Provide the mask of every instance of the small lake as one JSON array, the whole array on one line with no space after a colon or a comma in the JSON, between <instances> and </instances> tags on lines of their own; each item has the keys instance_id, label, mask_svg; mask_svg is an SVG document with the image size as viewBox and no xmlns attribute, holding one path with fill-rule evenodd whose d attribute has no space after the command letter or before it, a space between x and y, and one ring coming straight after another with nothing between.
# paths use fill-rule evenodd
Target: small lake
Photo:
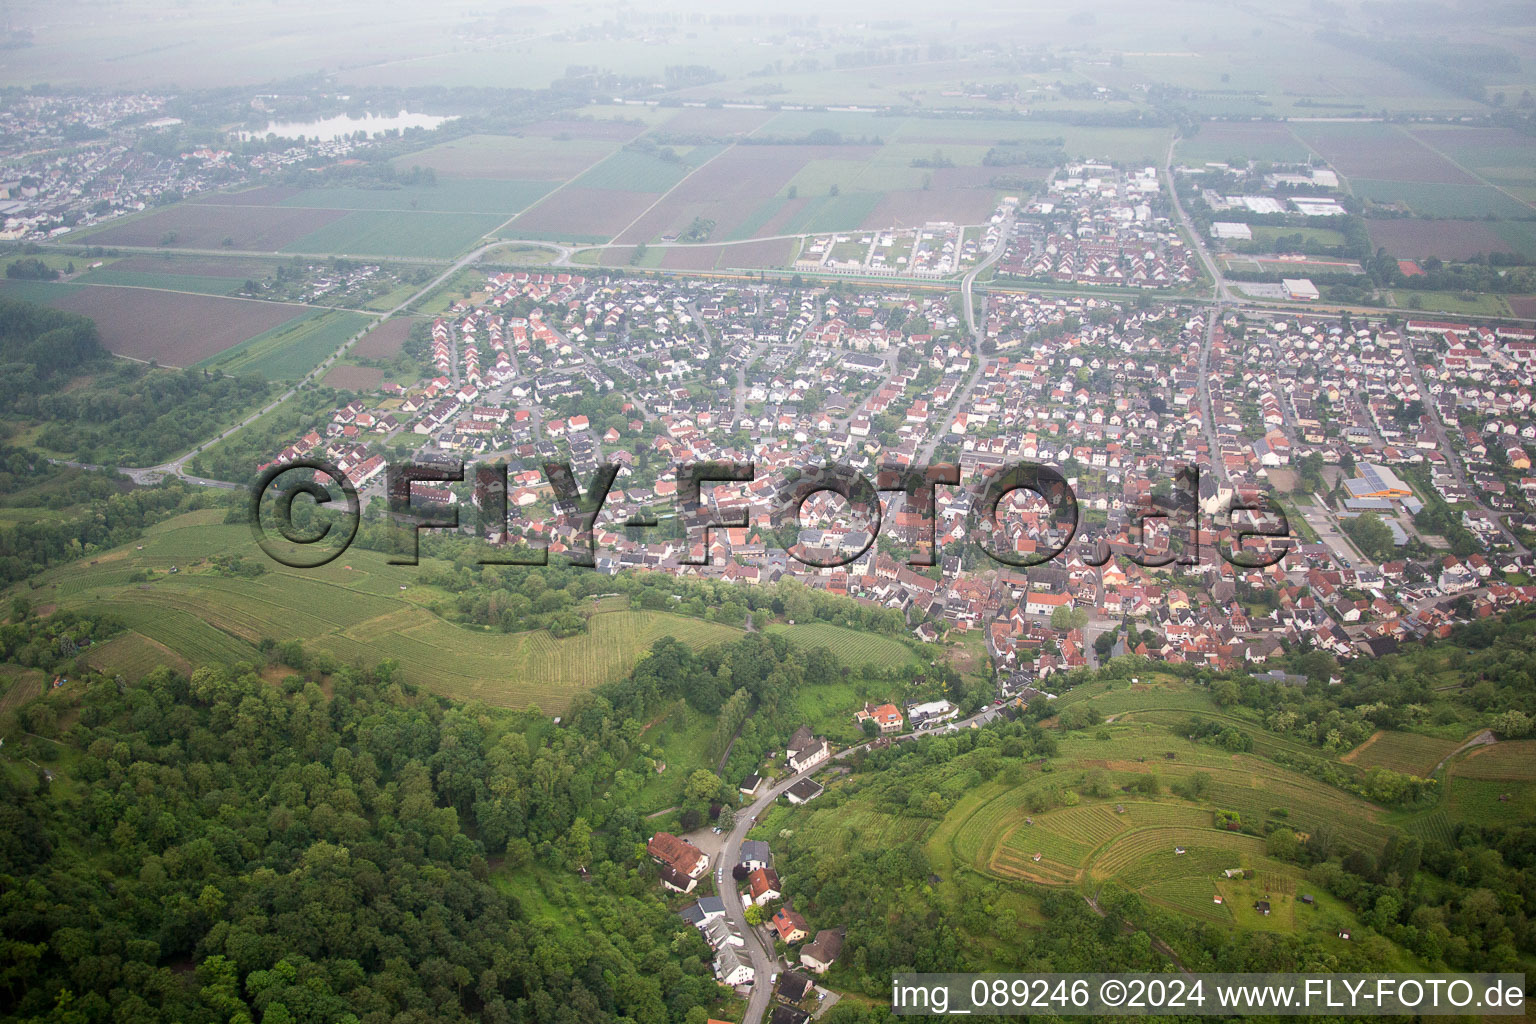
<instances>
[{"instance_id":1,"label":"small lake","mask_svg":"<svg viewBox=\"0 0 1536 1024\"><path fill-rule=\"evenodd\" d=\"M452 117L408 112L403 110L394 115L365 114L361 117L343 115L303 122L272 122L261 132L240 132L242 139L261 138L271 135L291 139L303 138L333 141L363 131L370 137L391 131L418 128L430 130L456 118Z\"/></svg>"}]
</instances>

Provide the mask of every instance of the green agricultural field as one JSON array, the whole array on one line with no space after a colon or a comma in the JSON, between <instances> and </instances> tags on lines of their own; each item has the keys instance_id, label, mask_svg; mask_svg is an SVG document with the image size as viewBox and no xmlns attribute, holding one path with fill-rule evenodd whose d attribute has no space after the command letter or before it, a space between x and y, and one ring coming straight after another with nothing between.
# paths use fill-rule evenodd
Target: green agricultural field
<instances>
[{"instance_id":1,"label":"green agricultural field","mask_svg":"<svg viewBox=\"0 0 1536 1024\"><path fill-rule=\"evenodd\" d=\"M244 279L194 274L160 273L138 270L122 269L109 265L81 275L76 281L81 284L110 285L190 292L213 295L232 295L244 285Z\"/></svg>"},{"instance_id":2,"label":"green agricultural field","mask_svg":"<svg viewBox=\"0 0 1536 1024\"><path fill-rule=\"evenodd\" d=\"M916 662L915 656L905 644L893 638L825 623L814 622L794 625L772 624L765 627L766 631L782 635L792 643L803 648L826 647L844 664L855 667L862 665L880 669L896 668Z\"/></svg>"},{"instance_id":3,"label":"green agricultural field","mask_svg":"<svg viewBox=\"0 0 1536 1024\"><path fill-rule=\"evenodd\" d=\"M460 255L482 237L493 231L511 215L475 213L437 213L368 210L349 212L340 218L294 240L282 248L286 252L350 256L384 256L447 259Z\"/></svg>"},{"instance_id":4,"label":"green agricultural field","mask_svg":"<svg viewBox=\"0 0 1536 1024\"><path fill-rule=\"evenodd\" d=\"M1512 248L1529 259L1536 259L1536 221L1528 220L1515 221L1511 220L1495 223L1492 227Z\"/></svg>"},{"instance_id":5,"label":"green agricultural field","mask_svg":"<svg viewBox=\"0 0 1536 1024\"><path fill-rule=\"evenodd\" d=\"M681 159L670 161L650 154L628 149L618 151L584 173L572 182L573 187L661 193L668 191L694 169L723 150L724 146L702 146L685 149L677 153Z\"/></svg>"},{"instance_id":6,"label":"green agricultural field","mask_svg":"<svg viewBox=\"0 0 1536 1024\"><path fill-rule=\"evenodd\" d=\"M0 298L32 302L47 305L56 305L65 297L81 290L84 286L77 283L0 278Z\"/></svg>"},{"instance_id":7,"label":"green agricultural field","mask_svg":"<svg viewBox=\"0 0 1536 1024\"><path fill-rule=\"evenodd\" d=\"M763 200L746 219L739 223L722 241L737 241L753 237L760 229L782 210L789 200L784 196L780 195Z\"/></svg>"},{"instance_id":8,"label":"green agricultural field","mask_svg":"<svg viewBox=\"0 0 1536 1024\"><path fill-rule=\"evenodd\" d=\"M586 605L587 633L559 640L542 630L508 634L471 629L443 620L425 606L449 595L420 583L418 567L389 565L382 553L354 550L319 570L288 570L274 564L259 578L228 577L214 572L205 561L210 555L228 553L263 559L245 526L209 522L218 512L200 512L174 519L147 533L142 543L109 553L91 562L78 562L46 574L34 600L53 599L63 606L111 612L137 633L191 663L261 661L256 647L264 638L301 640L311 652L324 652L344 663L372 665L385 658L396 660L405 679L446 695L501 705L560 711L575 692L623 677L656 640L671 634L698 650L741 636L741 629L664 612L634 611L616 602ZM123 658L131 671L144 667L143 646L125 641ZM149 572L148 581L129 584L126 573Z\"/></svg>"},{"instance_id":9,"label":"green agricultural field","mask_svg":"<svg viewBox=\"0 0 1536 1024\"><path fill-rule=\"evenodd\" d=\"M1175 150L1175 161L1180 165L1213 162L1240 164L1245 161L1291 163L1304 162L1311 154L1309 148L1295 138L1284 124L1276 123L1251 124L1212 122L1201 125L1196 135L1180 139Z\"/></svg>"},{"instance_id":10,"label":"green agricultural field","mask_svg":"<svg viewBox=\"0 0 1536 1024\"><path fill-rule=\"evenodd\" d=\"M501 180L486 178L444 179L432 185L404 186L386 188L330 187L304 190L281 201L281 206L358 211L383 211L499 214L504 220L536 202L559 183L554 181L522 180Z\"/></svg>"},{"instance_id":11,"label":"green agricultural field","mask_svg":"<svg viewBox=\"0 0 1536 1024\"><path fill-rule=\"evenodd\" d=\"M254 372L274 381L301 379L338 349L348 338L367 327L373 318L357 313L332 310L315 310L307 315L262 333L196 365L235 374Z\"/></svg>"},{"instance_id":12,"label":"green agricultural field","mask_svg":"<svg viewBox=\"0 0 1536 1024\"><path fill-rule=\"evenodd\" d=\"M1344 755L1341 760L1363 769L1379 767L1424 778L1430 775L1438 763L1459 745L1458 740L1401 732L1377 732L1358 747Z\"/></svg>"},{"instance_id":13,"label":"green agricultural field","mask_svg":"<svg viewBox=\"0 0 1536 1024\"><path fill-rule=\"evenodd\" d=\"M1478 184L1464 184L1351 178L1350 189L1357 195L1380 204L1401 204L1426 217L1451 218L1481 218L1488 215L1508 219L1525 219L1534 216L1532 208L1489 186Z\"/></svg>"},{"instance_id":14,"label":"green agricultural field","mask_svg":"<svg viewBox=\"0 0 1536 1024\"><path fill-rule=\"evenodd\" d=\"M779 232L785 234L817 233L856 230L873 211L883 197L877 193L861 192L845 193L836 196L824 195L814 197L797 213L786 221Z\"/></svg>"}]
</instances>

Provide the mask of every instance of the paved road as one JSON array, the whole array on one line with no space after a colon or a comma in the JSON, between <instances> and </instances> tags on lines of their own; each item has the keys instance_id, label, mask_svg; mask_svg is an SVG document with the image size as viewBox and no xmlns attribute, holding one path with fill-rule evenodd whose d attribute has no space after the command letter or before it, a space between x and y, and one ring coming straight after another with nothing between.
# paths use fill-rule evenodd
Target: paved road
<instances>
[{"instance_id":1,"label":"paved road","mask_svg":"<svg viewBox=\"0 0 1536 1024\"><path fill-rule=\"evenodd\" d=\"M963 386L949 404L943 420L935 425L927 441L920 450L915 463L920 466L930 463L937 448L947 436L951 426L961 409L965 408L986 364L981 351L985 322L978 328L975 317L973 294L974 284L978 275L994 264L1003 254L1010 236L1013 223L1011 217L1002 224L996 244L986 257L963 276L960 287L965 321L972 338L975 365Z\"/></svg>"},{"instance_id":2,"label":"paved road","mask_svg":"<svg viewBox=\"0 0 1536 1024\"><path fill-rule=\"evenodd\" d=\"M1465 469L1459 449L1451 443L1438 407L1425 385L1417 355L1410 350L1409 361L1414 381L1431 421L1431 432L1456 483L1473 495L1473 502L1479 509L1489 513L1506 541L1512 545L1518 554L1525 555L1530 552L1508 528L1502 516L1492 513L1477 497L1477 489L1468 485Z\"/></svg>"},{"instance_id":3,"label":"paved road","mask_svg":"<svg viewBox=\"0 0 1536 1024\"><path fill-rule=\"evenodd\" d=\"M1165 184L1169 191L1170 199L1181 223L1213 283L1213 298L1218 305L1232 304L1236 301L1228 287L1194 222L1189 218L1179 198L1172 175L1173 152L1179 140L1176 135L1169 145L1163 168Z\"/></svg>"},{"instance_id":4,"label":"paved road","mask_svg":"<svg viewBox=\"0 0 1536 1024\"><path fill-rule=\"evenodd\" d=\"M743 1024L758 1024L765 1016L774 986L770 979L773 975L786 969L784 962L774 954L772 942L746 922L745 911L736 883L729 873L739 861L741 844L761 813L797 782L812 777L867 746L868 741L838 752L818 766L778 780L746 807L738 809L736 823L727 836L715 865L716 886L725 907L727 917L746 939L745 950L749 957L756 979L752 985ZM979 721L992 721L998 710L990 707L955 723L960 729ZM925 735L939 730L909 730L898 735Z\"/></svg>"}]
</instances>

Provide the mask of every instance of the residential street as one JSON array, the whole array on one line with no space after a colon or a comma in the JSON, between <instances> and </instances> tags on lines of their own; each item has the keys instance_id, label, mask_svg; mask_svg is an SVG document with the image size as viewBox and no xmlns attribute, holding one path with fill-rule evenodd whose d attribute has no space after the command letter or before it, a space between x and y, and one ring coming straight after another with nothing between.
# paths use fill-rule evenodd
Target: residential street
<instances>
[{"instance_id":1,"label":"residential street","mask_svg":"<svg viewBox=\"0 0 1536 1024\"><path fill-rule=\"evenodd\" d=\"M714 866L716 886L726 910L727 919L746 937L746 947L756 979L752 986L743 1024L758 1024L766 1015L773 988L772 976L788 968L773 952L773 946L760 931L748 925L737 882L731 876L731 870L739 860L741 844L759 816L797 782L815 775L867 745L859 744L840 751L814 768L776 780L771 787L757 796L750 805L737 809L736 824L728 834ZM974 722L988 722L997 718L997 709L989 707L967 718L953 723L959 728L968 728ZM916 735L920 730L907 730L897 736Z\"/></svg>"}]
</instances>

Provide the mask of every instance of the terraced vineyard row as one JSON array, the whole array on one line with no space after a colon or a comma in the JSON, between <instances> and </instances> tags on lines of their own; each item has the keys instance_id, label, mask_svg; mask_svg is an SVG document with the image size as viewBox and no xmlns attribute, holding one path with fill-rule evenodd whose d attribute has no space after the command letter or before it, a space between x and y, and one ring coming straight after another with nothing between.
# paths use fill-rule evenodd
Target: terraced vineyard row
<instances>
[{"instance_id":1,"label":"terraced vineyard row","mask_svg":"<svg viewBox=\"0 0 1536 1024\"><path fill-rule=\"evenodd\" d=\"M1378 767L1426 778L1439 762L1460 744L1455 740L1403 732L1377 732L1358 747L1344 755L1341 760L1364 769Z\"/></svg>"},{"instance_id":2,"label":"terraced vineyard row","mask_svg":"<svg viewBox=\"0 0 1536 1024\"><path fill-rule=\"evenodd\" d=\"M194 615L181 609L128 601L103 601L91 606L111 613L138 632L165 645L194 663L217 663L226 664L243 661L255 664L261 661L259 653L253 646L223 632Z\"/></svg>"},{"instance_id":3,"label":"terraced vineyard row","mask_svg":"<svg viewBox=\"0 0 1536 1024\"><path fill-rule=\"evenodd\" d=\"M1452 823L1444 807L1436 809L1413 820L1405 826L1408 831L1426 841L1436 841L1448 847L1453 843Z\"/></svg>"},{"instance_id":4,"label":"terraced vineyard row","mask_svg":"<svg viewBox=\"0 0 1536 1024\"><path fill-rule=\"evenodd\" d=\"M1322 755L1319 750L1300 741L1265 730L1254 722L1208 709L1185 711L1172 708L1153 708L1129 712L1117 719L1117 724L1152 723L1177 728L1187 722L1192 715L1229 725L1251 736L1254 742L1254 752L1266 756L1281 752L1317 757Z\"/></svg>"},{"instance_id":5,"label":"terraced vineyard row","mask_svg":"<svg viewBox=\"0 0 1536 1024\"><path fill-rule=\"evenodd\" d=\"M960 827L953 840L954 853L964 862L979 868L986 865L1000 838L1009 826L1009 819L1016 816L1022 820L1028 789L1017 787L1000 794L975 811Z\"/></svg>"},{"instance_id":6,"label":"terraced vineyard row","mask_svg":"<svg viewBox=\"0 0 1536 1024\"><path fill-rule=\"evenodd\" d=\"M873 633L850 629L827 623L814 622L791 625L775 624L767 627L767 631L781 634L797 646L804 648L825 647L842 662L851 666L865 665L881 669L896 668L915 661L911 650L899 640Z\"/></svg>"},{"instance_id":7,"label":"terraced vineyard row","mask_svg":"<svg viewBox=\"0 0 1536 1024\"><path fill-rule=\"evenodd\" d=\"M1020 824L1004 838L1002 846L1007 851L1031 858L1034 853L1040 853L1043 857L1075 868L1080 866L1097 844L1083 839L1079 839L1060 831Z\"/></svg>"},{"instance_id":8,"label":"terraced vineyard row","mask_svg":"<svg viewBox=\"0 0 1536 1024\"><path fill-rule=\"evenodd\" d=\"M1474 748L1451 765L1450 771L1453 776L1475 779L1509 781L1536 781L1536 740L1513 740Z\"/></svg>"},{"instance_id":9,"label":"terraced vineyard row","mask_svg":"<svg viewBox=\"0 0 1536 1024\"><path fill-rule=\"evenodd\" d=\"M1068 885L1079 881L1082 873L1074 866L1044 859L1039 862L1034 862L1031 854L1025 854L1002 848L987 866L992 872L1008 877L1015 877L1050 885Z\"/></svg>"},{"instance_id":10,"label":"terraced vineyard row","mask_svg":"<svg viewBox=\"0 0 1536 1024\"><path fill-rule=\"evenodd\" d=\"M1090 875L1096 879L1118 878L1131 887L1141 887L1175 875L1197 874L1213 878L1227 867L1242 866L1237 863L1244 855L1255 858L1263 855L1263 842L1255 837L1208 828L1170 826L1138 829L1125 833L1103 848L1089 866Z\"/></svg>"},{"instance_id":11,"label":"terraced vineyard row","mask_svg":"<svg viewBox=\"0 0 1536 1024\"><path fill-rule=\"evenodd\" d=\"M93 647L87 656L89 663L100 670L108 670L122 674L128 681L136 681L163 664L184 673L190 669L190 663L164 646L135 631L130 631Z\"/></svg>"},{"instance_id":12,"label":"terraced vineyard row","mask_svg":"<svg viewBox=\"0 0 1536 1024\"><path fill-rule=\"evenodd\" d=\"M1152 883L1138 890L1144 898L1178 912L1217 924L1229 924L1232 920L1232 915L1225 903L1216 903L1215 898L1220 892L1213 879L1200 876L1186 876Z\"/></svg>"}]
</instances>

